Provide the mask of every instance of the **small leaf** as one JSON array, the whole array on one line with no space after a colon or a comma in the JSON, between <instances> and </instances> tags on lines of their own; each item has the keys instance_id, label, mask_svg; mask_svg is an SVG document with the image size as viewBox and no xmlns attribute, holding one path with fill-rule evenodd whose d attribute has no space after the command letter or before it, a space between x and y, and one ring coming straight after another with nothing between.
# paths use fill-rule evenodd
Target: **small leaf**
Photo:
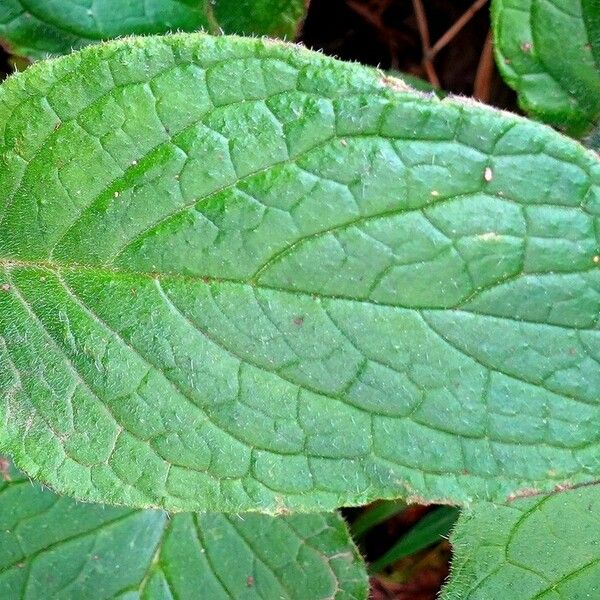
<instances>
[{"instance_id":1,"label":"small leaf","mask_svg":"<svg viewBox=\"0 0 600 600\"><path fill-rule=\"evenodd\" d=\"M359 539L372 529L404 510L408 506L403 500L391 500L389 501L382 501L364 510L352 523L350 529L352 535L354 539Z\"/></svg>"},{"instance_id":2,"label":"small leaf","mask_svg":"<svg viewBox=\"0 0 600 600\"><path fill-rule=\"evenodd\" d=\"M61 55L102 40L138 34L158 34L173 31L195 31L204 29L216 34L221 32L249 35L265 35L294 39L304 14L307 0L96 0L92 3L75 0L61 0L57 2L42 0L1 0L0 5L0 36L11 53L35 59Z\"/></svg>"},{"instance_id":3,"label":"small leaf","mask_svg":"<svg viewBox=\"0 0 600 600\"><path fill-rule=\"evenodd\" d=\"M595 154L547 128L479 105L400 91L379 73L280 43L194 34L113 42L29 68L0 86L0 444L28 474L61 492L92 501L179 510L247 511L324 510L384 497L420 496L429 501L501 500L524 487L550 491L555 485L598 479L600 372L600 275L597 224L600 213L600 164Z\"/></svg>"},{"instance_id":4,"label":"small leaf","mask_svg":"<svg viewBox=\"0 0 600 600\"><path fill-rule=\"evenodd\" d=\"M442 594L442 600L485 600L493 598L517 598L521 600L538 600L600 598L600 546L598 540L598 515L600 511L600 486L591 486L546 496L516 500L505 506L479 504L463 512L451 537L455 553L450 580Z\"/></svg>"},{"instance_id":5,"label":"small leaf","mask_svg":"<svg viewBox=\"0 0 600 600\"><path fill-rule=\"evenodd\" d=\"M9 481L0 480L0 597L4 599L23 598L30 600L53 598L101 599L128 598L194 600L201 596L213 600L236 598L275 598L303 600L307 598L367 599L367 579L364 565L350 539L343 520L336 514L322 514L275 517L256 515L183 514L172 517L161 511L144 511L80 504L34 486L18 472L11 470Z\"/></svg>"},{"instance_id":6,"label":"small leaf","mask_svg":"<svg viewBox=\"0 0 600 600\"><path fill-rule=\"evenodd\" d=\"M520 104L524 110L543 121L566 130L573 135L581 136L597 122L600 116L600 13L597 0L493 0L492 9L494 44L498 66L507 83L518 92Z\"/></svg>"},{"instance_id":7,"label":"small leaf","mask_svg":"<svg viewBox=\"0 0 600 600\"><path fill-rule=\"evenodd\" d=\"M370 573L378 573L382 571L389 565L439 542L449 534L459 515L459 510L454 507L445 506L436 508L426 515L382 556L370 565L369 569Z\"/></svg>"}]
</instances>

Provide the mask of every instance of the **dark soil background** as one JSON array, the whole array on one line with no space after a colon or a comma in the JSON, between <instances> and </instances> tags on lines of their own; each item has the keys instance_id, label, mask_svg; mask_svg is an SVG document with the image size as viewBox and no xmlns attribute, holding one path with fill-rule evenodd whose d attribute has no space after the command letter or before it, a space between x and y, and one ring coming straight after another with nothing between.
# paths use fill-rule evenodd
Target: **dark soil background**
<instances>
[{"instance_id":1,"label":"dark soil background","mask_svg":"<svg viewBox=\"0 0 600 600\"><path fill-rule=\"evenodd\" d=\"M500 108L517 111L515 95L502 81L494 64L490 35L489 1L485 0L311 0L306 20L299 36L299 41L309 48L320 50L329 55L419 77L450 93L471 96ZM395 563L371 578L371 600L434 600L448 574L451 547L447 540L440 538L425 549ZM434 507L412 505L370 530L360 541L360 548L369 563L380 557ZM17 68L23 68L28 64L21 60L16 63L0 48L0 79ZM368 508L344 509L344 514L350 523Z\"/></svg>"},{"instance_id":2,"label":"dark soil background","mask_svg":"<svg viewBox=\"0 0 600 600\"><path fill-rule=\"evenodd\" d=\"M484 48L490 27L489 3L485 0L338 0L311 0L307 18L299 39L309 48L318 49L341 59L356 61L386 69L393 69L428 79L427 70L423 64L423 44L416 15L419 5L424 13L424 20L432 47L452 27L465 12L470 10L474 13L469 19L436 54L432 62L441 89L451 93L477 97L481 100L499 107L511 110L516 108L515 95L502 81L491 58L491 45L484 53ZM475 88L478 68L481 72L478 93Z\"/></svg>"}]
</instances>

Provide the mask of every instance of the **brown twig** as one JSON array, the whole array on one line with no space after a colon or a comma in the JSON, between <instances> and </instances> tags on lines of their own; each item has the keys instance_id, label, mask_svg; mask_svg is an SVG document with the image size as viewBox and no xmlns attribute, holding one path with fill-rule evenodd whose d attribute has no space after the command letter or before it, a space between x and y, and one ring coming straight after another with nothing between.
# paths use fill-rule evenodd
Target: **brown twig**
<instances>
[{"instance_id":1,"label":"brown twig","mask_svg":"<svg viewBox=\"0 0 600 600\"><path fill-rule=\"evenodd\" d=\"M457 34L471 19L487 2L489 0L476 0L442 36L437 41L429 50L425 55L425 58L432 60L438 52L448 44Z\"/></svg>"},{"instance_id":2,"label":"brown twig","mask_svg":"<svg viewBox=\"0 0 600 600\"><path fill-rule=\"evenodd\" d=\"M431 46L428 25L425 11L421 0L412 0L413 7L420 37L421 38L423 57L423 66L427 75L429 82L436 87L440 87L440 82L430 56Z\"/></svg>"},{"instance_id":3,"label":"brown twig","mask_svg":"<svg viewBox=\"0 0 600 600\"><path fill-rule=\"evenodd\" d=\"M398 45L397 36L389 30L384 21L383 14L387 3L379 4L377 9L374 9L357 0L347 0L347 6L361 17L378 31L381 37L387 45L390 53L390 69L398 69L399 64L398 57Z\"/></svg>"},{"instance_id":4,"label":"brown twig","mask_svg":"<svg viewBox=\"0 0 600 600\"><path fill-rule=\"evenodd\" d=\"M492 80L494 69L493 46L491 29L486 37L477 69L474 84L474 90L473 94L474 98L483 102L489 102L491 95Z\"/></svg>"},{"instance_id":5,"label":"brown twig","mask_svg":"<svg viewBox=\"0 0 600 600\"><path fill-rule=\"evenodd\" d=\"M381 18L381 13L376 13L360 2L356 0L347 0L347 5L355 12L376 28L381 29L385 28Z\"/></svg>"}]
</instances>

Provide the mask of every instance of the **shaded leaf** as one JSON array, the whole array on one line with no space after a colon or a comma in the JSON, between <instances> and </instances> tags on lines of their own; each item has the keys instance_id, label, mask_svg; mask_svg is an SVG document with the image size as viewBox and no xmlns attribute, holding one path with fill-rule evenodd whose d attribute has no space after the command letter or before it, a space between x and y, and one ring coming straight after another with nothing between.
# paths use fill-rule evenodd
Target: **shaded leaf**
<instances>
[{"instance_id":1,"label":"shaded leaf","mask_svg":"<svg viewBox=\"0 0 600 600\"><path fill-rule=\"evenodd\" d=\"M459 514L458 508L445 506L435 509L426 515L409 531L398 540L396 544L370 565L370 573L377 573L382 571L391 564L439 542L448 535Z\"/></svg>"},{"instance_id":2,"label":"shaded leaf","mask_svg":"<svg viewBox=\"0 0 600 600\"><path fill-rule=\"evenodd\" d=\"M32 484L13 469L10 481L0 481L0 598L26 598L30 600L56 598L91 599L128 598L193 600L201 596L212 600L235 598L280 598L301 600L306 598L365 599L367 595L367 580L364 566L350 539L342 519L337 515L301 515L277 518L260 515L181 514L170 518L161 511L133 511L128 509L79 504L68 498L61 498Z\"/></svg>"},{"instance_id":3,"label":"shaded leaf","mask_svg":"<svg viewBox=\"0 0 600 600\"><path fill-rule=\"evenodd\" d=\"M91 3L78 0L61 0L57 2L41 0L3 0L0 4L0 37L12 53L35 59L64 54L102 40L137 34L158 34L173 31L195 31L203 29L216 33L223 32L232 34L261 35L295 38L299 24L303 18L307 0L95 0Z\"/></svg>"},{"instance_id":4,"label":"shaded leaf","mask_svg":"<svg viewBox=\"0 0 600 600\"><path fill-rule=\"evenodd\" d=\"M386 71L389 76L400 80L415 90L416 90L428 93L433 93L440 98L444 98L447 94L447 93L436 87L426 80L411 74L395 70Z\"/></svg>"},{"instance_id":5,"label":"shaded leaf","mask_svg":"<svg viewBox=\"0 0 600 600\"><path fill-rule=\"evenodd\" d=\"M597 0L493 0L492 8L494 44L498 66L507 83L517 91L522 108L535 117L555 126L565 129L573 135L582 136L600 118L600 12Z\"/></svg>"},{"instance_id":6,"label":"shaded leaf","mask_svg":"<svg viewBox=\"0 0 600 600\"><path fill-rule=\"evenodd\" d=\"M390 500L388 501L382 501L372 506L366 508L352 523L350 528L353 539L359 539L374 528L406 509L407 505L403 500Z\"/></svg>"},{"instance_id":7,"label":"shaded leaf","mask_svg":"<svg viewBox=\"0 0 600 600\"><path fill-rule=\"evenodd\" d=\"M522 600L543 600L596 598L600 596L600 548L598 515L600 511L600 487L590 486L542 497L518 499L505 506L479 504L463 513L451 537L455 553L450 581L442 594L442 600L470 600L496 598L518 598Z\"/></svg>"},{"instance_id":8,"label":"shaded leaf","mask_svg":"<svg viewBox=\"0 0 600 600\"><path fill-rule=\"evenodd\" d=\"M600 164L595 154L546 128L478 105L403 92L375 72L280 43L193 35L110 43L27 69L0 87L0 394L0 444L28 474L67 494L93 501L182 510L246 511L323 510L382 497L421 496L430 501L503 500L518 489L589 481L598 477L600 358L600 262L596 224L600 211Z\"/></svg>"}]
</instances>

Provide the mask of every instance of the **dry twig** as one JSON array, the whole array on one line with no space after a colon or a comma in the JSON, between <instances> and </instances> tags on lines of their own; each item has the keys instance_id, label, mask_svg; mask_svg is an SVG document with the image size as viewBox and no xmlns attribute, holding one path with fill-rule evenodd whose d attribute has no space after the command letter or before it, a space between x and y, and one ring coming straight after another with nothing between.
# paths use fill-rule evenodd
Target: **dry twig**
<instances>
[{"instance_id":1,"label":"dry twig","mask_svg":"<svg viewBox=\"0 0 600 600\"><path fill-rule=\"evenodd\" d=\"M440 82L430 57L429 56L431 49L429 30L425 11L421 0L412 0L413 7L421 40L423 55L423 66L428 78L429 82L436 87L440 87Z\"/></svg>"},{"instance_id":2,"label":"dry twig","mask_svg":"<svg viewBox=\"0 0 600 600\"><path fill-rule=\"evenodd\" d=\"M448 44L482 7L486 4L488 0L476 0L438 40L429 50L429 52L425 54L425 58L432 60L438 52Z\"/></svg>"},{"instance_id":3,"label":"dry twig","mask_svg":"<svg viewBox=\"0 0 600 600\"><path fill-rule=\"evenodd\" d=\"M494 70L493 45L491 30L488 33L482 51L475 78L473 95L475 99L485 102L489 102L491 97L492 87L492 81Z\"/></svg>"}]
</instances>

